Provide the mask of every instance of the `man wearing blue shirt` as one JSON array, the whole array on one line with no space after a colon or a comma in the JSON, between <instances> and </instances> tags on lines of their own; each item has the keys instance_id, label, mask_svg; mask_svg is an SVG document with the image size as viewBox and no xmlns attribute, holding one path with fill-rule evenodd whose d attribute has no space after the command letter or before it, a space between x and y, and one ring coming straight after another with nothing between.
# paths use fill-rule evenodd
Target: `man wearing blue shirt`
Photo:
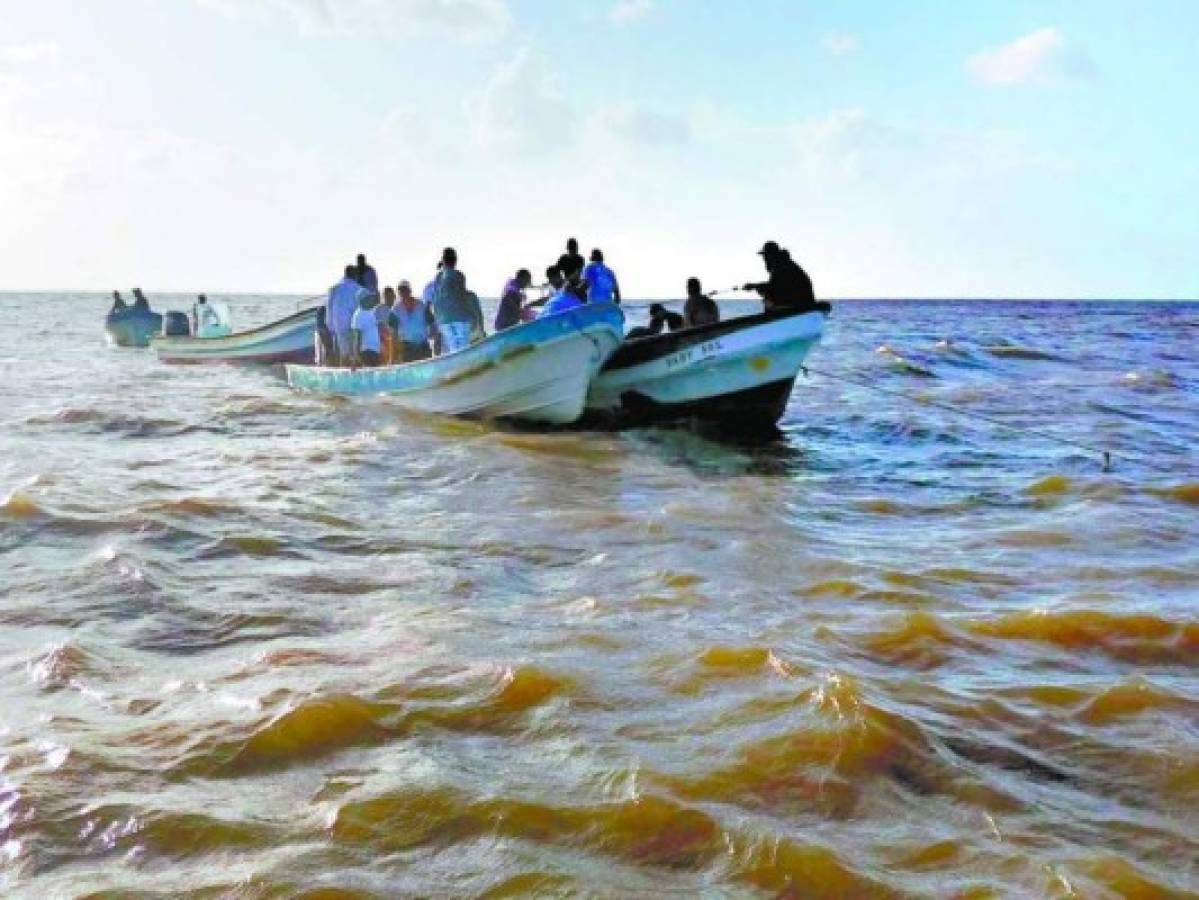
<instances>
[{"instance_id":1,"label":"man wearing blue shirt","mask_svg":"<svg viewBox=\"0 0 1199 900\"><path fill-rule=\"evenodd\" d=\"M588 303L620 303L621 299L619 285L614 272L605 265L603 253L598 247L591 251L589 264L583 269L582 279L586 287Z\"/></svg>"},{"instance_id":2,"label":"man wearing blue shirt","mask_svg":"<svg viewBox=\"0 0 1199 900\"><path fill-rule=\"evenodd\" d=\"M337 365L348 365L351 357L351 324L354 313L359 308L361 297L368 293L358 282L356 267L352 265L346 267L343 279L329 291L326 309L326 324L332 335Z\"/></svg>"}]
</instances>

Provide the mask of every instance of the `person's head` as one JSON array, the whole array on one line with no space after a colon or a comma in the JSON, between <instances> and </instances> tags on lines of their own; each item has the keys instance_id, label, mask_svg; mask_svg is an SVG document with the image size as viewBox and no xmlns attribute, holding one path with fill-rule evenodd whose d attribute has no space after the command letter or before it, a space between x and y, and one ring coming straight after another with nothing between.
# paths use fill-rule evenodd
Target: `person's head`
<instances>
[{"instance_id":1,"label":"person's head","mask_svg":"<svg viewBox=\"0 0 1199 900\"><path fill-rule=\"evenodd\" d=\"M121 298L120 292L116 290L112 291L112 297L116 300L120 300Z\"/></svg>"},{"instance_id":2,"label":"person's head","mask_svg":"<svg viewBox=\"0 0 1199 900\"><path fill-rule=\"evenodd\" d=\"M378 296L370 292L364 292L359 299L359 304L362 309L366 309L368 310L374 308L378 301Z\"/></svg>"},{"instance_id":3,"label":"person's head","mask_svg":"<svg viewBox=\"0 0 1199 900\"><path fill-rule=\"evenodd\" d=\"M666 314L666 309L661 303L652 303L649 308L649 314L651 319L655 319L664 318Z\"/></svg>"},{"instance_id":4,"label":"person's head","mask_svg":"<svg viewBox=\"0 0 1199 900\"><path fill-rule=\"evenodd\" d=\"M593 248L590 255L590 261L601 263L604 261L604 256L602 252L599 248Z\"/></svg>"},{"instance_id":5,"label":"person's head","mask_svg":"<svg viewBox=\"0 0 1199 900\"><path fill-rule=\"evenodd\" d=\"M360 269L364 269L367 264L366 256L363 254L357 254L357 267Z\"/></svg>"},{"instance_id":6,"label":"person's head","mask_svg":"<svg viewBox=\"0 0 1199 900\"><path fill-rule=\"evenodd\" d=\"M384 289L383 301L389 306L393 306L396 300L396 291L391 287L387 285Z\"/></svg>"},{"instance_id":7,"label":"person's head","mask_svg":"<svg viewBox=\"0 0 1199 900\"><path fill-rule=\"evenodd\" d=\"M519 287L522 289L528 288L531 284L532 278L530 271L526 269L519 269L516 274L516 281Z\"/></svg>"},{"instance_id":8,"label":"person's head","mask_svg":"<svg viewBox=\"0 0 1199 900\"><path fill-rule=\"evenodd\" d=\"M574 255L578 253L578 241L573 237L568 239L566 246L568 253Z\"/></svg>"},{"instance_id":9,"label":"person's head","mask_svg":"<svg viewBox=\"0 0 1199 900\"><path fill-rule=\"evenodd\" d=\"M763 258L768 269L783 256L783 252L778 243L774 241L768 241L763 246L759 253Z\"/></svg>"},{"instance_id":10,"label":"person's head","mask_svg":"<svg viewBox=\"0 0 1199 900\"><path fill-rule=\"evenodd\" d=\"M344 277L350 279L355 279L357 274L357 270L355 265L346 265L344 272Z\"/></svg>"},{"instance_id":11,"label":"person's head","mask_svg":"<svg viewBox=\"0 0 1199 900\"><path fill-rule=\"evenodd\" d=\"M138 287L135 287L132 291L133 295L137 298L142 298L143 296L142 290Z\"/></svg>"},{"instance_id":12,"label":"person's head","mask_svg":"<svg viewBox=\"0 0 1199 900\"><path fill-rule=\"evenodd\" d=\"M452 268L456 266L458 259L455 249L451 247L446 247L443 251L441 262L442 266L446 268Z\"/></svg>"},{"instance_id":13,"label":"person's head","mask_svg":"<svg viewBox=\"0 0 1199 900\"><path fill-rule=\"evenodd\" d=\"M688 279L686 286L688 297L695 297L702 296L702 285L699 279L694 277Z\"/></svg>"},{"instance_id":14,"label":"person's head","mask_svg":"<svg viewBox=\"0 0 1199 900\"><path fill-rule=\"evenodd\" d=\"M206 304L207 300L206 295L200 294L197 299L198 304Z\"/></svg>"},{"instance_id":15,"label":"person's head","mask_svg":"<svg viewBox=\"0 0 1199 900\"><path fill-rule=\"evenodd\" d=\"M411 300L413 296L410 282L406 279L400 281L398 285L398 291L400 299L406 302Z\"/></svg>"},{"instance_id":16,"label":"person's head","mask_svg":"<svg viewBox=\"0 0 1199 900\"><path fill-rule=\"evenodd\" d=\"M554 265L547 268L545 274L547 280L552 287L559 290L565 282L561 271L558 266Z\"/></svg>"}]
</instances>

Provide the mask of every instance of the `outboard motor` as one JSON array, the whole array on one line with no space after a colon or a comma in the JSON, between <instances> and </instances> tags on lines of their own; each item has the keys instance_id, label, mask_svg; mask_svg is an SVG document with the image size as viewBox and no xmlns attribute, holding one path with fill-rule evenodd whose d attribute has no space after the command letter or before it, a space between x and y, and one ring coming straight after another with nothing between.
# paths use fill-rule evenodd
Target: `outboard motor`
<instances>
[{"instance_id":1,"label":"outboard motor","mask_svg":"<svg viewBox=\"0 0 1199 900\"><path fill-rule=\"evenodd\" d=\"M189 317L186 313L178 311L170 311L163 314L162 335L170 337L189 337L191 330Z\"/></svg>"}]
</instances>

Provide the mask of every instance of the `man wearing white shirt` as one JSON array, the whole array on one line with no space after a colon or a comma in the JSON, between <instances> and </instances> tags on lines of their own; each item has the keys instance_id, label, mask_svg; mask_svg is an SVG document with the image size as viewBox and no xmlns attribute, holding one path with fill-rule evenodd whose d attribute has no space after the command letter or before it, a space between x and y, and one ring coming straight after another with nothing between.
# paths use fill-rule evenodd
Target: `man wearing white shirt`
<instances>
[{"instance_id":1,"label":"man wearing white shirt","mask_svg":"<svg viewBox=\"0 0 1199 900\"><path fill-rule=\"evenodd\" d=\"M327 304L326 324L333 337L337 365L348 365L352 354L351 335L352 320L356 310L360 307L360 297L370 295L356 280L356 267L351 265L346 267L343 279L330 289Z\"/></svg>"},{"instance_id":2,"label":"man wearing white shirt","mask_svg":"<svg viewBox=\"0 0 1199 900\"><path fill-rule=\"evenodd\" d=\"M349 363L351 369L359 366L372 367L378 366L380 360L381 342L377 317L374 309L375 295L364 290L359 306L353 314L351 321L351 336L352 346Z\"/></svg>"}]
</instances>

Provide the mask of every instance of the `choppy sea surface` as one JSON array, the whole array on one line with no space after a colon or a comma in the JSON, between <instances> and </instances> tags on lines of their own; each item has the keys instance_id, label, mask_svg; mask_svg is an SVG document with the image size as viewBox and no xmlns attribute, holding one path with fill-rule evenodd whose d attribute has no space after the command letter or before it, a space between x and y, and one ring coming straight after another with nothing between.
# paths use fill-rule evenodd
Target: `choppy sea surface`
<instances>
[{"instance_id":1,"label":"choppy sea surface","mask_svg":"<svg viewBox=\"0 0 1199 900\"><path fill-rule=\"evenodd\" d=\"M0 894L6 897L1087 897L1199 897L1199 305L1159 303L840 302L810 365L823 373L800 379L777 439L755 447L683 431L537 433L403 413L380 401L339 402L291 393L277 371L163 366L148 352L106 348L102 335L103 296L0 294ZM294 310L296 297L231 297L239 324L259 324ZM1109 473L1099 454L947 411L935 401L1114 453ZM185 298L152 298L156 308L183 307Z\"/></svg>"}]
</instances>

